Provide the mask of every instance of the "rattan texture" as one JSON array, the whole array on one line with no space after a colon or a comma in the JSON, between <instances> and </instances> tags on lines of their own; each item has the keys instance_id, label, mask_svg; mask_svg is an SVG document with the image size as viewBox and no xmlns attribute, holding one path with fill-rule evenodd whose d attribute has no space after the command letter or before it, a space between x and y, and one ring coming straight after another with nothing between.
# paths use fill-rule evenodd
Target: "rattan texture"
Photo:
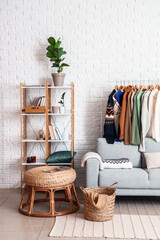
<instances>
[{"instance_id":1,"label":"rattan texture","mask_svg":"<svg viewBox=\"0 0 160 240\"><path fill-rule=\"evenodd\" d=\"M24 177L24 181L28 186L41 187L45 188L45 187L49 188L61 186L69 184L74 182L76 178L76 173L74 169L72 168L67 169L67 170L58 171L51 173L47 173L43 171L50 170L52 170L58 167L56 166L46 166L44 167L37 167L29 170L25 172Z\"/></svg>"},{"instance_id":2,"label":"rattan texture","mask_svg":"<svg viewBox=\"0 0 160 240\"><path fill-rule=\"evenodd\" d=\"M116 189L114 189L107 187L93 187L89 188L85 188L81 191L83 191L84 201L84 215L85 219L92 221L107 221L112 219L114 214L115 199L116 193ZM88 195L89 192L94 192L100 194L105 194L109 197L107 197L107 202L104 208L100 209L96 209L94 205L92 205Z\"/></svg>"}]
</instances>

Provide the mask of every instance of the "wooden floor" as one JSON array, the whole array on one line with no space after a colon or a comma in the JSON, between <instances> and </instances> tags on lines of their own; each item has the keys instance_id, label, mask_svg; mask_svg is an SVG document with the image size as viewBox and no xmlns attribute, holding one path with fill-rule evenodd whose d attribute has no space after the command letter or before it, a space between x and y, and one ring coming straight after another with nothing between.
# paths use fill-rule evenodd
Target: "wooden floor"
<instances>
[{"instance_id":1,"label":"wooden floor","mask_svg":"<svg viewBox=\"0 0 160 240\"><path fill-rule=\"evenodd\" d=\"M110 225L106 225L105 229L108 233L108 239L120 239L118 238L131 239L135 238L142 239L160 239L160 197L149 198L147 197L117 197L115 206L114 227L112 222L110 222ZM30 217L22 215L18 212L18 208L20 201L20 193L19 189L10 189L8 190L0 189L0 240L32 240L61 239L47 236L53 227L55 218L42 218ZM45 203L42 203L35 207L35 211L45 211L49 209L49 205ZM82 205L82 194L78 191L79 198ZM85 238L74 238L77 240L83 239ZM63 238L67 240L71 238ZM57 208L59 205L57 202ZM104 238L98 238L101 239L106 239Z\"/></svg>"}]
</instances>

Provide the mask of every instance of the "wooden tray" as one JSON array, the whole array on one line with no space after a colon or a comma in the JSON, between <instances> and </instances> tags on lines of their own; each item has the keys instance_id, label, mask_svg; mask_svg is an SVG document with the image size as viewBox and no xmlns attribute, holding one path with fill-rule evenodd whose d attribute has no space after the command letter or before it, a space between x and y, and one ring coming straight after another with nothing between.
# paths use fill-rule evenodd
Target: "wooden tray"
<instances>
[{"instance_id":1,"label":"wooden tray","mask_svg":"<svg viewBox=\"0 0 160 240\"><path fill-rule=\"evenodd\" d=\"M45 113L45 106L26 106L25 111L27 113Z\"/></svg>"}]
</instances>

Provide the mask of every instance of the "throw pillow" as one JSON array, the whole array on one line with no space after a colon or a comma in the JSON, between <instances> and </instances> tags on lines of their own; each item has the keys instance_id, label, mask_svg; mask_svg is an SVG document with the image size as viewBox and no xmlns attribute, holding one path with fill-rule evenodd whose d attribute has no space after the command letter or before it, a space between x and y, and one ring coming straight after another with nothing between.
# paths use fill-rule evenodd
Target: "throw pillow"
<instances>
[{"instance_id":1,"label":"throw pillow","mask_svg":"<svg viewBox=\"0 0 160 240\"><path fill-rule=\"evenodd\" d=\"M160 152L155 152L151 153L144 153L145 162L146 162L147 169L156 168L160 168Z\"/></svg>"},{"instance_id":2,"label":"throw pillow","mask_svg":"<svg viewBox=\"0 0 160 240\"><path fill-rule=\"evenodd\" d=\"M103 161L104 167L105 168L115 168L124 169L122 168L126 169L129 168L133 168L132 162L129 162L131 161L127 158L121 158L119 159L107 159Z\"/></svg>"},{"instance_id":3,"label":"throw pillow","mask_svg":"<svg viewBox=\"0 0 160 240\"><path fill-rule=\"evenodd\" d=\"M76 152L73 152L73 156L72 157L72 152L70 151L58 151L53 153L46 159L47 164L48 163L70 163L73 158L76 154Z\"/></svg>"}]
</instances>

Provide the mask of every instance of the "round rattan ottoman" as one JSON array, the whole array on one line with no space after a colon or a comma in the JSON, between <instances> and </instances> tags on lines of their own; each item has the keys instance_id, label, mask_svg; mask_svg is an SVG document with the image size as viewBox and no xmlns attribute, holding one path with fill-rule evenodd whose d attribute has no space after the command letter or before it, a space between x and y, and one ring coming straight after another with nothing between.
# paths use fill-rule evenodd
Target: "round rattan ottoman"
<instances>
[{"instance_id":1,"label":"round rattan ottoman","mask_svg":"<svg viewBox=\"0 0 160 240\"><path fill-rule=\"evenodd\" d=\"M37 167L29 170L25 172L24 179L25 184L24 191L22 195L21 201L19 209L20 213L24 214L25 215L41 217L50 217L59 216L71 213L77 211L79 208L79 203L76 192L74 184L74 180L76 179L76 173L74 169L73 168L52 166L47 166L43 167ZM41 213L35 212L33 211L33 207L34 203L38 202L42 202L45 201L50 201L50 211L47 213ZM62 201L69 202L70 204L70 209L66 211L58 212L55 209L55 201ZM45 192L45 198L41 199L36 199L35 201L35 192L39 192L37 191L44 192ZM55 198L55 192L60 190L63 190L65 194L63 198ZM26 202L24 202L26 191L28 192L28 197ZM28 211L23 208L28 205L29 205ZM75 200L73 200L73 199L73 194L75 198Z\"/></svg>"}]
</instances>

